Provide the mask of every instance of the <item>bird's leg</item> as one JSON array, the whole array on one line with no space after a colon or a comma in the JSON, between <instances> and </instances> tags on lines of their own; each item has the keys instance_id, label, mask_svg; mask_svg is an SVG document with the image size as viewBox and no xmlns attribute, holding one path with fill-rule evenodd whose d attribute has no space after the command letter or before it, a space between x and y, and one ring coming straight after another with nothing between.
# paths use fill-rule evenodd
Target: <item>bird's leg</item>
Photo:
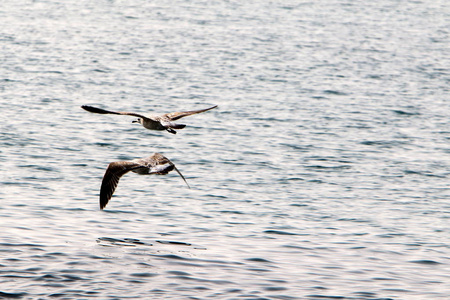
<instances>
[{"instance_id":1,"label":"bird's leg","mask_svg":"<svg viewBox=\"0 0 450 300\"><path fill-rule=\"evenodd\" d=\"M167 127L166 130L171 133L174 134L178 133L177 132L171 128Z\"/></svg>"}]
</instances>

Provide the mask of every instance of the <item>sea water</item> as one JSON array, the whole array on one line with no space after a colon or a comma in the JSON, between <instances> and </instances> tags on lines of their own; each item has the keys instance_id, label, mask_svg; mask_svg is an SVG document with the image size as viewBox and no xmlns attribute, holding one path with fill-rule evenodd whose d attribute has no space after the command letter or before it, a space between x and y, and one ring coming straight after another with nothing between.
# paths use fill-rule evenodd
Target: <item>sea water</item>
<instances>
[{"instance_id":1,"label":"sea water","mask_svg":"<svg viewBox=\"0 0 450 300\"><path fill-rule=\"evenodd\" d=\"M450 176L449 36L450 4L446 1L181 1L129 1L19 0L0 3L0 109L2 118L0 136L0 298L51 299L448 299L450 292L449 180ZM158 151L172 160L189 181L190 190L174 171L167 176L125 174L105 211L99 210L98 197L103 174L109 162L146 157ZM213 110L178 120L188 126L174 135L167 132L150 131L131 123L134 117L92 114L79 108L84 104L111 110L130 111L147 115L220 106Z\"/></svg>"}]
</instances>

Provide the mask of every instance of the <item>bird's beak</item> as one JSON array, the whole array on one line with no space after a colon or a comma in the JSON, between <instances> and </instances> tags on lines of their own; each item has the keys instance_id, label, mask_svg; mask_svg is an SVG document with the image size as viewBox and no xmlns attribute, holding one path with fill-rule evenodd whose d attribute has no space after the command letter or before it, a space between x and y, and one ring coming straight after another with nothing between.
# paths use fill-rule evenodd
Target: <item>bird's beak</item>
<instances>
[{"instance_id":1,"label":"bird's beak","mask_svg":"<svg viewBox=\"0 0 450 300\"><path fill-rule=\"evenodd\" d=\"M132 123L139 123L139 121L137 120L133 120Z\"/></svg>"}]
</instances>

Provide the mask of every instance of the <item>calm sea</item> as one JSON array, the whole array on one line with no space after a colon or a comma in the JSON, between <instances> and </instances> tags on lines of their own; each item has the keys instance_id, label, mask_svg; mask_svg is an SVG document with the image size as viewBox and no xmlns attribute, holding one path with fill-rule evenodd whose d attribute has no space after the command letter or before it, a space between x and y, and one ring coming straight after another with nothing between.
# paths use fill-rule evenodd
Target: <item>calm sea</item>
<instances>
[{"instance_id":1,"label":"calm sea","mask_svg":"<svg viewBox=\"0 0 450 300\"><path fill-rule=\"evenodd\" d=\"M372 1L326 0L312 1L232 1L173 0L151 1L19 0L0 3L0 259L0 298L47 299L448 299L450 292L450 70L450 3L446 0L424 1L390 0ZM125 175L104 212L99 209L98 198L101 181L108 162L147 157L157 151L171 159L185 176L191 189L174 173L164 176ZM181 120L189 126L175 134L146 130L126 116L90 114L79 107L86 104L113 110L153 114L205 108L217 104L219 108Z\"/></svg>"}]
</instances>

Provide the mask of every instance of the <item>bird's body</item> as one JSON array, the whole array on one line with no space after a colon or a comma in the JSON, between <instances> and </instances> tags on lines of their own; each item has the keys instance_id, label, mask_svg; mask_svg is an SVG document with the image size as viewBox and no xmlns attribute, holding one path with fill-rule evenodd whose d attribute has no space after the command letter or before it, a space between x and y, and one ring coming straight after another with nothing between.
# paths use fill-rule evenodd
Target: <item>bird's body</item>
<instances>
[{"instance_id":1,"label":"bird's body","mask_svg":"<svg viewBox=\"0 0 450 300\"><path fill-rule=\"evenodd\" d=\"M188 111L169 113L161 115L151 116L144 116L140 114L129 112L118 112L106 110L86 105L80 106L87 111L94 113L105 114L127 115L137 117L139 118L132 123L138 123L142 125L146 128L150 130L165 130L171 133L176 134L175 129L182 129L187 126L184 124L179 124L172 122L186 116L187 116L207 111L217 107L217 105L209 108L200 110Z\"/></svg>"},{"instance_id":2,"label":"bird's body","mask_svg":"<svg viewBox=\"0 0 450 300\"><path fill-rule=\"evenodd\" d=\"M129 161L125 161L111 162L108 166L104 175L100 191L100 209L103 209L107 204L111 198L116 188L121 177L130 171L142 175L149 175L153 174L160 175L165 175L174 170L178 173L189 187L184 177L181 173L170 160L161 154L155 153L147 158L137 159Z\"/></svg>"}]
</instances>

